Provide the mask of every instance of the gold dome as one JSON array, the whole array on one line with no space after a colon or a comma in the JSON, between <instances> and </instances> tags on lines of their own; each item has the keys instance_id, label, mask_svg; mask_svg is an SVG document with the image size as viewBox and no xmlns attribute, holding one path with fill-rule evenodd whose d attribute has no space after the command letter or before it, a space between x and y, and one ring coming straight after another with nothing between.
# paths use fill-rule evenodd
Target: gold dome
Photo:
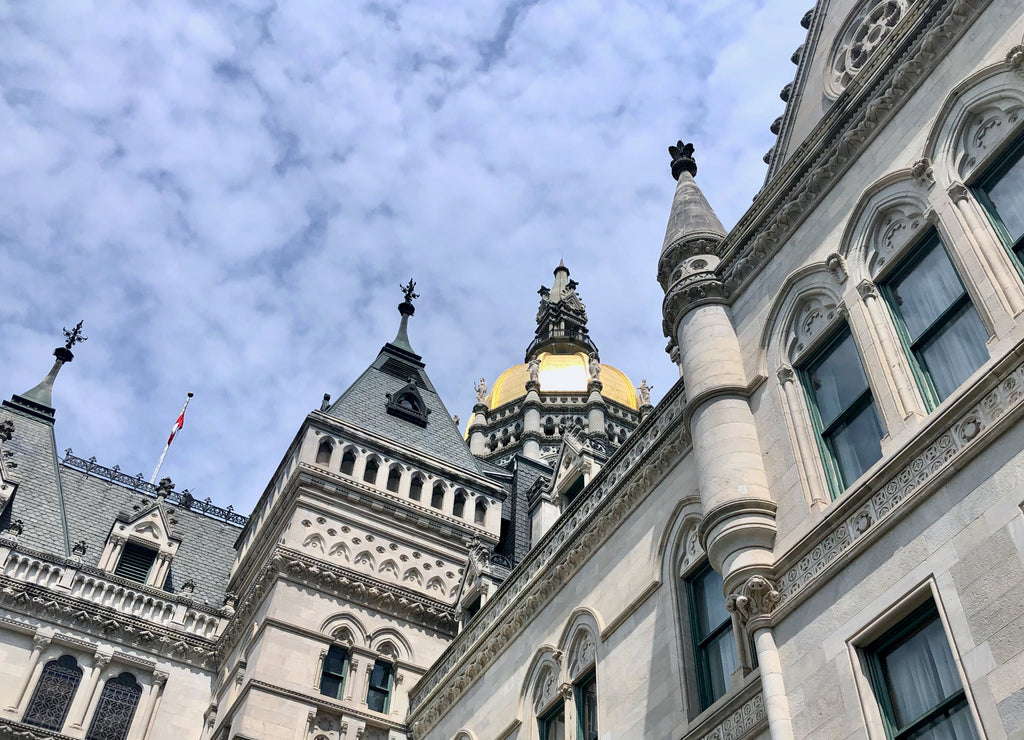
<instances>
[{"instance_id":1,"label":"gold dome","mask_svg":"<svg viewBox=\"0 0 1024 740\"><path fill-rule=\"evenodd\" d=\"M555 393L559 392L586 393L589 376L589 359L586 353L560 354L541 352L538 356L540 360L539 382L541 393ZM500 375L491 388L486 401L489 410L526 396L525 384L529 379L528 364L519 364L510 368ZM602 396L637 411L639 406L635 388L628 377L615 367L601 363Z\"/></svg>"}]
</instances>

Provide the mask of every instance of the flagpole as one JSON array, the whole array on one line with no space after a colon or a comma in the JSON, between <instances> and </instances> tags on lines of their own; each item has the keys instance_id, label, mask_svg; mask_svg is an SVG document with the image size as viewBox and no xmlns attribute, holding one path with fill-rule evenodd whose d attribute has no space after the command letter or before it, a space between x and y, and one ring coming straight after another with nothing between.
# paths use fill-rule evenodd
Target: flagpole
<instances>
[{"instance_id":1,"label":"flagpole","mask_svg":"<svg viewBox=\"0 0 1024 740\"><path fill-rule=\"evenodd\" d=\"M189 403L194 394L188 391L186 400L180 413L176 420L170 436L153 472L150 483L154 485L156 484L157 477L161 468L171 443L175 434L178 430L178 419L182 419Z\"/></svg>"}]
</instances>

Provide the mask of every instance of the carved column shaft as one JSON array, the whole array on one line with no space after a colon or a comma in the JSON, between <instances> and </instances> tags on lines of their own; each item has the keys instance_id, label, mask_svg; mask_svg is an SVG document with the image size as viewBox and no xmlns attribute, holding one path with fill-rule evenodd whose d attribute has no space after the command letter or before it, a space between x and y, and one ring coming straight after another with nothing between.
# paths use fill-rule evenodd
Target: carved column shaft
<instances>
[{"instance_id":1,"label":"carved column shaft","mask_svg":"<svg viewBox=\"0 0 1024 740\"><path fill-rule=\"evenodd\" d=\"M76 695L69 713L70 728L81 729L85 721L90 715L99 698L101 673L109 662L110 656L98 653L94 656L94 660L85 684L81 686Z\"/></svg>"},{"instance_id":2,"label":"carved column shaft","mask_svg":"<svg viewBox=\"0 0 1024 740\"><path fill-rule=\"evenodd\" d=\"M16 695L11 705L6 708L7 711L13 712L17 711L20 706L38 665L42 653L51 642L51 638L47 636L35 635L33 638L33 644L24 678Z\"/></svg>"},{"instance_id":3,"label":"carved column shaft","mask_svg":"<svg viewBox=\"0 0 1024 740\"><path fill-rule=\"evenodd\" d=\"M784 366L777 373L797 441L800 470L808 490L811 506L820 509L826 507L829 501L828 489L820 463L820 457L812 429L808 425L807 415L802 412L804 402L801 389L796 381L796 373L792 367Z\"/></svg>"}]
</instances>

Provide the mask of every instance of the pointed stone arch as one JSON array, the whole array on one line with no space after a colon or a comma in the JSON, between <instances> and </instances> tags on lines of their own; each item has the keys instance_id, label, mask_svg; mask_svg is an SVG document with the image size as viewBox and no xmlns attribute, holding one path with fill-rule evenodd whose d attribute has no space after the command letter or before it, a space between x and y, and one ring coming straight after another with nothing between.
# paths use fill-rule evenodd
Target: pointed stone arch
<instances>
[{"instance_id":1,"label":"pointed stone arch","mask_svg":"<svg viewBox=\"0 0 1024 740\"><path fill-rule=\"evenodd\" d=\"M1020 85L1020 75L1005 60L972 74L951 90L940 109L928 137L925 149L925 158L930 161L936 182L943 188L955 181L967 182L991 164L1003 148L1024 130L1024 88Z\"/></svg>"},{"instance_id":2,"label":"pointed stone arch","mask_svg":"<svg viewBox=\"0 0 1024 740\"><path fill-rule=\"evenodd\" d=\"M323 435L318 445L315 461L317 464L329 466L331 461L335 446L332 438Z\"/></svg>"},{"instance_id":3,"label":"pointed stone arch","mask_svg":"<svg viewBox=\"0 0 1024 740\"><path fill-rule=\"evenodd\" d=\"M368 644L371 650L391 661L414 662L412 649L410 643L401 632L392 628L387 627L376 630L370 637Z\"/></svg>"},{"instance_id":4,"label":"pointed stone arch","mask_svg":"<svg viewBox=\"0 0 1024 740\"><path fill-rule=\"evenodd\" d=\"M795 362L819 341L841 323L839 308L842 303L841 285L827 263L810 263L791 273L782 284L770 309L762 333L760 345L760 373L766 377L778 367Z\"/></svg>"},{"instance_id":5,"label":"pointed stone arch","mask_svg":"<svg viewBox=\"0 0 1024 740\"><path fill-rule=\"evenodd\" d=\"M328 556L339 557L348 562L350 559L350 548L344 541L338 541L331 545L327 553Z\"/></svg>"},{"instance_id":6,"label":"pointed stone arch","mask_svg":"<svg viewBox=\"0 0 1024 740\"><path fill-rule=\"evenodd\" d=\"M368 632L360 620L352 614L347 612L343 612L332 616L323 622L320 632L349 647L354 646L358 647L369 645Z\"/></svg>"},{"instance_id":7,"label":"pointed stone arch","mask_svg":"<svg viewBox=\"0 0 1024 740\"><path fill-rule=\"evenodd\" d=\"M387 559L381 563L377 571L382 574L389 574L397 579L399 577L400 571L399 567L395 560L391 559Z\"/></svg>"},{"instance_id":8,"label":"pointed stone arch","mask_svg":"<svg viewBox=\"0 0 1024 740\"><path fill-rule=\"evenodd\" d=\"M570 681L575 681L588 671L596 667L602 624L597 612L589 608L581 607L573 611L568 620L559 641L559 649L563 653L566 678Z\"/></svg>"},{"instance_id":9,"label":"pointed stone arch","mask_svg":"<svg viewBox=\"0 0 1024 740\"><path fill-rule=\"evenodd\" d=\"M433 591L437 591L442 594L445 594L446 590L445 588L446 584L444 579L439 576L434 576L427 581L426 588L427 592Z\"/></svg>"},{"instance_id":10,"label":"pointed stone arch","mask_svg":"<svg viewBox=\"0 0 1024 740\"><path fill-rule=\"evenodd\" d=\"M561 663L562 653L549 645L543 645L535 654L527 671L521 691L519 717L524 722L529 722L553 704L558 695L558 688L562 680Z\"/></svg>"},{"instance_id":11,"label":"pointed stone arch","mask_svg":"<svg viewBox=\"0 0 1024 740\"><path fill-rule=\"evenodd\" d=\"M319 533L312 533L305 538L302 544L303 548L316 551L322 554L326 554L326 544L323 536Z\"/></svg>"},{"instance_id":12,"label":"pointed stone arch","mask_svg":"<svg viewBox=\"0 0 1024 740\"><path fill-rule=\"evenodd\" d=\"M376 570L376 560L369 550L362 550L357 554L353 560L353 565L367 565L372 570Z\"/></svg>"},{"instance_id":13,"label":"pointed stone arch","mask_svg":"<svg viewBox=\"0 0 1024 740\"><path fill-rule=\"evenodd\" d=\"M406 570L402 575L402 583L412 583L419 587L423 585L423 576L419 569L415 567L413 567Z\"/></svg>"}]
</instances>

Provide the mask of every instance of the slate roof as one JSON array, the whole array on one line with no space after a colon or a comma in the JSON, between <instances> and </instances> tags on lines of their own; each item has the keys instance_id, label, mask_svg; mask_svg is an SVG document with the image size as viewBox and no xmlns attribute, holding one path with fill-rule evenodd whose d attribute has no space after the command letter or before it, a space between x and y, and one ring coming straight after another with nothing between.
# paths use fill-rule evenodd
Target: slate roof
<instances>
[{"instance_id":1,"label":"slate roof","mask_svg":"<svg viewBox=\"0 0 1024 740\"><path fill-rule=\"evenodd\" d=\"M27 548L66 558L74 542L85 541L88 550L82 560L85 565L96 566L116 517L121 511L132 516L157 501L154 496L64 465L58 459L52 425L7 407L1 407L0 420L9 419L15 424L11 441L3 443L3 451L13 453L6 461L17 465L10 473L19 484L0 521L0 530L19 518L24 524L18 543ZM240 527L178 506L171 506L178 521L175 526L182 539L171 565L167 590L176 593L187 579L196 583L193 599L217 608L223 604L229 575L235 556L234 543L240 532Z\"/></svg>"},{"instance_id":2,"label":"slate roof","mask_svg":"<svg viewBox=\"0 0 1024 740\"><path fill-rule=\"evenodd\" d=\"M420 356L389 343L384 346L375 360L326 412L329 415L357 426L370 432L404 444L411 448L441 459L454 466L478 474L482 473L480 462L470 453L469 448L427 375ZM426 427L422 426L413 421L388 413L386 407L388 394L394 394L406 386L411 377L415 377L418 390L429 412Z\"/></svg>"},{"instance_id":3,"label":"slate roof","mask_svg":"<svg viewBox=\"0 0 1024 740\"><path fill-rule=\"evenodd\" d=\"M552 468L543 463L518 454L515 459L514 476L511 486L512 490L504 502L507 512L503 510L503 518L508 519L508 524L496 549L498 553L510 559L513 567L523 560L531 548L531 523L528 498L528 492L536 480L541 477L550 478L553 474Z\"/></svg>"}]
</instances>

